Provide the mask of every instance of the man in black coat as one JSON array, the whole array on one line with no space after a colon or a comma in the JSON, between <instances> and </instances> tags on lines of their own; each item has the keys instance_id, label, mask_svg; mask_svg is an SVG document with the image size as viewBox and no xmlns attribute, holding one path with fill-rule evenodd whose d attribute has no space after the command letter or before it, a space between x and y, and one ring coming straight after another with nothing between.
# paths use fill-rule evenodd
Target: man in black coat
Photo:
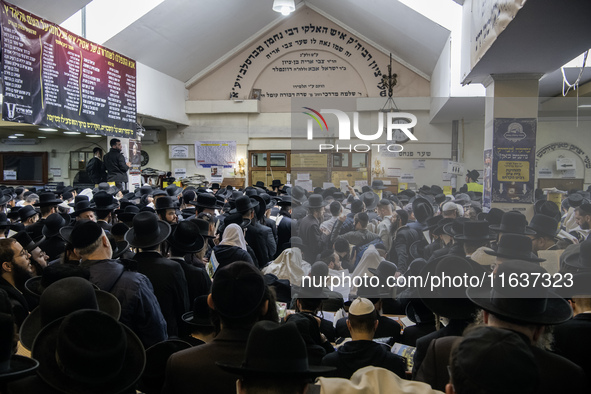
<instances>
[{"instance_id":1,"label":"man in black coat","mask_svg":"<svg viewBox=\"0 0 591 394\"><path fill-rule=\"evenodd\" d=\"M335 373L329 373L329 376L349 379L356 370L370 365L387 369L404 379L406 370L406 360L390 351L387 347L372 340L379 324L376 311L372 302L364 298L356 298L349 308L349 316L346 322L352 337L352 341L346 342L335 352L327 354L322 360L322 365L337 367Z\"/></svg>"},{"instance_id":2,"label":"man in black coat","mask_svg":"<svg viewBox=\"0 0 591 394\"><path fill-rule=\"evenodd\" d=\"M306 247L302 249L303 259L308 262L311 263L316 261L316 256L320 254L323 249L330 246L332 238L336 239L337 233L327 234L323 233L320 229L320 222L323 217L324 207L326 203L320 194L312 194L304 205L308 210L308 215L301 220L299 224L299 236ZM344 221L346 217L340 216L339 221Z\"/></svg>"},{"instance_id":3,"label":"man in black coat","mask_svg":"<svg viewBox=\"0 0 591 394\"><path fill-rule=\"evenodd\" d=\"M122 184L128 180L127 176L127 172L131 166L131 162L125 162L125 159L121 152L122 147L120 139L113 138L110 142L110 151L104 156L103 161L108 174L107 179L108 182L115 182L115 186L120 189L122 189Z\"/></svg>"},{"instance_id":4,"label":"man in black coat","mask_svg":"<svg viewBox=\"0 0 591 394\"><path fill-rule=\"evenodd\" d=\"M398 270L397 272L403 273L407 270L409 265L412 260L409 250L411 245L415 242L420 240L423 236L417 230L409 228L407 225L408 215L404 210L397 210L395 214L393 214L391 221L390 233L392 237L391 247L386 259L397 266Z\"/></svg>"},{"instance_id":5,"label":"man in black coat","mask_svg":"<svg viewBox=\"0 0 591 394\"><path fill-rule=\"evenodd\" d=\"M107 182L107 174L105 166L102 159L103 157L103 152L101 148L95 147L93 150L94 157L86 163L86 171L89 177L94 184L97 185L102 182Z\"/></svg>"},{"instance_id":6,"label":"man in black coat","mask_svg":"<svg viewBox=\"0 0 591 394\"><path fill-rule=\"evenodd\" d=\"M275 258L286 248L286 244L289 242L292 235L291 203L291 196L284 196L281 201L276 204L280 206L279 213L275 221L277 226L277 233L278 237L277 246L277 250Z\"/></svg>"},{"instance_id":7,"label":"man in black coat","mask_svg":"<svg viewBox=\"0 0 591 394\"><path fill-rule=\"evenodd\" d=\"M241 364L244 358L248 336L253 325L260 320L267 320L264 316L268 313L270 304L264 278L258 269L247 263L236 262L218 269L207 303L221 322L221 330L212 342L174 353L168 360L163 394L235 393L238 376L223 370L217 366L216 362ZM277 318L276 312L273 318Z\"/></svg>"},{"instance_id":8,"label":"man in black coat","mask_svg":"<svg viewBox=\"0 0 591 394\"><path fill-rule=\"evenodd\" d=\"M182 315L190 310L187 282L183 269L179 263L163 257L159 251L160 245L169 235L171 231L170 225L166 222L157 219L156 214L149 212L141 212L133 218L133 227L125 234L125 240L132 246L141 250L133 257L138 263L138 271L148 277L153 285L155 294L166 322L169 337L179 336L179 328L182 323Z\"/></svg>"},{"instance_id":9,"label":"man in black coat","mask_svg":"<svg viewBox=\"0 0 591 394\"><path fill-rule=\"evenodd\" d=\"M15 318L15 324L19 327L30 311L28 303L23 295L25 282L33 276L33 269L30 263L30 254L13 237L6 239L0 239L0 289L5 290L8 295Z\"/></svg>"},{"instance_id":10,"label":"man in black coat","mask_svg":"<svg viewBox=\"0 0 591 394\"><path fill-rule=\"evenodd\" d=\"M269 251L267 232L261 228L263 225L256 225L254 208L258 205L258 202L248 196L242 196L236 199L236 208L230 212L233 213L237 212L242 214L243 218L249 220L250 224L246 227L245 239L248 244L253 250L255 254L259 268L264 267L268 262L272 260L272 255Z\"/></svg>"}]
</instances>

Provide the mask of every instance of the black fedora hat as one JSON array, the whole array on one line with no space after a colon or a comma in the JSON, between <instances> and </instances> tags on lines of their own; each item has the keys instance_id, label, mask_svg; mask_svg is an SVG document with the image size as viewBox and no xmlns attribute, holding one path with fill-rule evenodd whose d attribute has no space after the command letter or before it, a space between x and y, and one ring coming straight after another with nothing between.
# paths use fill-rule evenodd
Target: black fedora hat
<instances>
[{"instance_id":1,"label":"black fedora hat","mask_svg":"<svg viewBox=\"0 0 591 394\"><path fill-rule=\"evenodd\" d=\"M428 247L428 243L427 241L424 237L419 240L412 243L409 248L409 254L412 259L424 258L424 250L427 245Z\"/></svg>"},{"instance_id":2,"label":"black fedora hat","mask_svg":"<svg viewBox=\"0 0 591 394\"><path fill-rule=\"evenodd\" d=\"M539 235L551 237L556 237L560 230L559 223L553 218L549 216L542 214L535 214L527 227L534 231Z\"/></svg>"},{"instance_id":3,"label":"black fedora hat","mask_svg":"<svg viewBox=\"0 0 591 394\"><path fill-rule=\"evenodd\" d=\"M169 209L176 209L176 205L171 196L166 195L161 197L156 200L155 204L155 208L156 212Z\"/></svg>"},{"instance_id":4,"label":"black fedora hat","mask_svg":"<svg viewBox=\"0 0 591 394\"><path fill-rule=\"evenodd\" d=\"M213 324L210 318L210 310L207 301L208 295L203 295L196 297L193 303L192 310L183 314L182 317L183 321L184 321L190 325L195 327L214 328Z\"/></svg>"},{"instance_id":5,"label":"black fedora hat","mask_svg":"<svg viewBox=\"0 0 591 394\"><path fill-rule=\"evenodd\" d=\"M437 216L432 216L427 219L426 221L427 229L431 230L431 231L438 227L438 223L443 219L443 216L441 215L435 215Z\"/></svg>"},{"instance_id":6,"label":"black fedora hat","mask_svg":"<svg viewBox=\"0 0 591 394\"><path fill-rule=\"evenodd\" d=\"M463 225L462 233L454 236L454 239L466 241L479 241L492 240L497 238L496 234L491 234L489 228L489 223L486 221L466 221Z\"/></svg>"},{"instance_id":7,"label":"black fedora hat","mask_svg":"<svg viewBox=\"0 0 591 394\"><path fill-rule=\"evenodd\" d=\"M282 196L280 200L278 200L276 204L279 206L291 206L292 201L292 197L288 195L284 195L286 196Z\"/></svg>"},{"instance_id":8,"label":"black fedora hat","mask_svg":"<svg viewBox=\"0 0 591 394\"><path fill-rule=\"evenodd\" d=\"M58 205L62 203L63 201L55 196L55 193L51 192L44 192L39 195L39 202L38 202L32 205L40 207Z\"/></svg>"},{"instance_id":9,"label":"black fedora hat","mask_svg":"<svg viewBox=\"0 0 591 394\"><path fill-rule=\"evenodd\" d=\"M149 185L143 185L135 191L135 193L136 197L140 197L144 195L150 195L153 193L154 189Z\"/></svg>"},{"instance_id":10,"label":"black fedora hat","mask_svg":"<svg viewBox=\"0 0 591 394\"><path fill-rule=\"evenodd\" d=\"M583 203L583 196L579 193L571 193L567 198L567 200L570 207L575 207L575 208L579 206Z\"/></svg>"},{"instance_id":11,"label":"black fedora hat","mask_svg":"<svg viewBox=\"0 0 591 394\"><path fill-rule=\"evenodd\" d=\"M39 244L45 240L45 236L39 236L34 242L30 235L30 234L25 231L20 231L10 237L17 240L22 247L30 253L39 246Z\"/></svg>"},{"instance_id":12,"label":"black fedora hat","mask_svg":"<svg viewBox=\"0 0 591 394\"><path fill-rule=\"evenodd\" d=\"M0 196L0 206L7 204L7 203L13 199L13 196L10 194L1 193ZM55 198L55 195L54 196Z\"/></svg>"},{"instance_id":13,"label":"black fedora hat","mask_svg":"<svg viewBox=\"0 0 591 394\"><path fill-rule=\"evenodd\" d=\"M444 226L453 222L455 220L452 218L442 218L442 219L438 221L437 225L432 231L433 235L440 235L444 234Z\"/></svg>"},{"instance_id":14,"label":"black fedora hat","mask_svg":"<svg viewBox=\"0 0 591 394\"><path fill-rule=\"evenodd\" d=\"M381 279L384 278L388 278L389 276L394 277L398 269L394 263L384 260L382 260L379 264L377 268L368 268L368 271Z\"/></svg>"},{"instance_id":15,"label":"black fedora hat","mask_svg":"<svg viewBox=\"0 0 591 394\"><path fill-rule=\"evenodd\" d=\"M450 223L448 223L443 226L443 232L448 235L454 237L460 234L463 234L463 224L471 220L469 219L464 217L460 217L455 219Z\"/></svg>"},{"instance_id":16,"label":"black fedora hat","mask_svg":"<svg viewBox=\"0 0 591 394\"><path fill-rule=\"evenodd\" d=\"M138 390L145 394L160 393L165 381L165 376L166 366L169 358L172 354L191 347L190 343L177 339L169 339L155 344L146 349L146 365L138 384Z\"/></svg>"},{"instance_id":17,"label":"black fedora hat","mask_svg":"<svg viewBox=\"0 0 591 394\"><path fill-rule=\"evenodd\" d=\"M522 213L515 211L504 212L499 225L490 225L490 229L497 232L506 233L518 234L531 235L535 235L535 231L527 228L528 223L526 217Z\"/></svg>"},{"instance_id":18,"label":"black fedora hat","mask_svg":"<svg viewBox=\"0 0 591 394\"><path fill-rule=\"evenodd\" d=\"M156 215L150 212L139 212L133 219L133 228L129 229L125 235L125 239L132 247L143 248L151 247L160 244L170 235L171 229L170 224L164 221L158 219Z\"/></svg>"},{"instance_id":19,"label":"black fedora hat","mask_svg":"<svg viewBox=\"0 0 591 394\"><path fill-rule=\"evenodd\" d=\"M305 189L304 189L300 186L294 186L294 187L290 189L291 193L292 200L302 204L307 200L306 193Z\"/></svg>"},{"instance_id":20,"label":"black fedora hat","mask_svg":"<svg viewBox=\"0 0 591 394\"><path fill-rule=\"evenodd\" d=\"M272 180L272 183L269 185L271 188L280 187L284 185L279 179Z\"/></svg>"},{"instance_id":21,"label":"black fedora hat","mask_svg":"<svg viewBox=\"0 0 591 394\"><path fill-rule=\"evenodd\" d=\"M140 208L138 206L134 205L127 205L122 211L118 209L117 215L118 219L123 222L132 222L135 215L139 213L140 212Z\"/></svg>"},{"instance_id":22,"label":"black fedora hat","mask_svg":"<svg viewBox=\"0 0 591 394\"><path fill-rule=\"evenodd\" d=\"M67 221L60 213L54 213L49 215L43 223L42 234L47 238L59 235L59 230L63 227L69 225L69 216Z\"/></svg>"},{"instance_id":23,"label":"black fedora hat","mask_svg":"<svg viewBox=\"0 0 591 394\"><path fill-rule=\"evenodd\" d=\"M82 213L95 210L95 205L88 200L84 200L84 199L77 202L74 207L74 216L78 216Z\"/></svg>"},{"instance_id":24,"label":"black fedora hat","mask_svg":"<svg viewBox=\"0 0 591 394\"><path fill-rule=\"evenodd\" d=\"M431 289L430 287L418 287L419 295L421 299L430 310L439 315L452 319L470 319L476 311L476 307L468 298L465 293L468 284L464 282L459 286L454 286L453 282L448 286L442 286ZM475 276L481 277L486 273L483 267L477 263L459 256L446 255L432 260L421 270L420 276L424 278L429 277L440 277L444 274L450 277L464 277L465 274L469 278Z\"/></svg>"},{"instance_id":25,"label":"black fedora hat","mask_svg":"<svg viewBox=\"0 0 591 394\"><path fill-rule=\"evenodd\" d=\"M229 212L232 213L236 213L234 212L242 213L254 208L258 206L259 202L254 199L246 195L237 198L235 202L237 207L233 209Z\"/></svg>"},{"instance_id":26,"label":"black fedora hat","mask_svg":"<svg viewBox=\"0 0 591 394\"><path fill-rule=\"evenodd\" d=\"M588 239L575 246L571 245L563 252L560 259L561 263L566 266L575 268L577 272L591 272L591 239Z\"/></svg>"},{"instance_id":27,"label":"black fedora hat","mask_svg":"<svg viewBox=\"0 0 591 394\"><path fill-rule=\"evenodd\" d=\"M209 235L209 228L210 224L208 221L198 218L191 218L193 219L188 219L195 224L196 224L199 229L199 233L202 237L207 238L216 238L213 236Z\"/></svg>"},{"instance_id":28,"label":"black fedora hat","mask_svg":"<svg viewBox=\"0 0 591 394\"><path fill-rule=\"evenodd\" d=\"M525 235L508 233L502 236L498 243L497 251L491 250L484 250L485 253L491 255L499 257L518 260L522 260L530 262L542 262L546 259L538 258L532 251L532 239Z\"/></svg>"},{"instance_id":29,"label":"black fedora hat","mask_svg":"<svg viewBox=\"0 0 591 394\"><path fill-rule=\"evenodd\" d=\"M210 209L219 209L220 207L216 198L213 194L207 193L202 193L197 196L197 200L195 201L191 201L190 204L195 206L199 208Z\"/></svg>"},{"instance_id":30,"label":"black fedora hat","mask_svg":"<svg viewBox=\"0 0 591 394\"><path fill-rule=\"evenodd\" d=\"M107 211L117 209L118 205L112 195L104 191L99 191L94 195L93 200L97 211Z\"/></svg>"},{"instance_id":31,"label":"black fedora hat","mask_svg":"<svg viewBox=\"0 0 591 394\"><path fill-rule=\"evenodd\" d=\"M264 189L265 187L265 183L262 181L257 181L253 186L255 187L262 188Z\"/></svg>"},{"instance_id":32,"label":"black fedora hat","mask_svg":"<svg viewBox=\"0 0 591 394\"><path fill-rule=\"evenodd\" d=\"M485 215L484 221L485 220L491 225L500 225L502 218L505 212L498 208L491 208Z\"/></svg>"},{"instance_id":33,"label":"black fedora hat","mask_svg":"<svg viewBox=\"0 0 591 394\"><path fill-rule=\"evenodd\" d=\"M420 187L418 191L419 193L428 195L432 195L434 194L429 186L425 185L424 185Z\"/></svg>"},{"instance_id":34,"label":"black fedora hat","mask_svg":"<svg viewBox=\"0 0 591 394\"><path fill-rule=\"evenodd\" d=\"M20 218L19 212L22 207L20 206L13 206L15 207L11 207L9 212L7 213L2 212L0 216L0 226L6 226L11 223L6 221L7 217L13 221L17 221L21 219Z\"/></svg>"},{"instance_id":35,"label":"black fedora hat","mask_svg":"<svg viewBox=\"0 0 591 394\"><path fill-rule=\"evenodd\" d=\"M422 197L419 197L414 199L412 203L412 207L414 215L418 223L424 223L429 217L433 216L433 207L431 203L426 199Z\"/></svg>"},{"instance_id":36,"label":"black fedora hat","mask_svg":"<svg viewBox=\"0 0 591 394\"><path fill-rule=\"evenodd\" d=\"M275 204L276 200L271 198L271 196L267 193L262 193L258 196L261 197L264 202L265 208L268 209L274 208L272 207L276 205Z\"/></svg>"},{"instance_id":37,"label":"black fedora hat","mask_svg":"<svg viewBox=\"0 0 591 394\"><path fill-rule=\"evenodd\" d=\"M472 287L467 290L468 297L481 308L502 318L513 322L546 325L558 324L569 320L572 316L572 310L567 302L562 298L543 285L542 281L531 281L526 285L512 287L502 280L511 277L522 277L527 276L533 279L534 275L541 277L548 274L545 269L536 264L521 260L509 260L498 266L496 275L493 281L492 289L488 287Z\"/></svg>"},{"instance_id":38,"label":"black fedora hat","mask_svg":"<svg viewBox=\"0 0 591 394\"><path fill-rule=\"evenodd\" d=\"M260 271L254 265L244 262L238 261L217 269L213 280L211 292L212 301L217 312L222 316L237 319L249 316L260 308L262 302L265 296L267 289L264 278Z\"/></svg>"},{"instance_id":39,"label":"black fedora hat","mask_svg":"<svg viewBox=\"0 0 591 394\"><path fill-rule=\"evenodd\" d=\"M406 316L414 323L435 323L435 316L432 311L428 308L420 298L412 298L406 306L405 311Z\"/></svg>"},{"instance_id":40,"label":"black fedora hat","mask_svg":"<svg viewBox=\"0 0 591 394\"><path fill-rule=\"evenodd\" d=\"M257 206L253 209L255 209L255 212L257 220L262 220L265 215L266 209L266 203L264 199L259 195L254 195L249 198L255 199L254 200L258 203Z\"/></svg>"},{"instance_id":41,"label":"black fedora hat","mask_svg":"<svg viewBox=\"0 0 591 394\"><path fill-rule=\"evenodd\" d=\"M360 198L364 203L366 207L367 210L372 210L376 208L378 203L380 199L378 195L374 192L372 191L371 191L363 193L360 197Z\"/></svg>"},{"instance_id":42,"label":"black fedora hat","mask_svg":"<svg viewBox=\"0 0 591 394\"><path fill-rule=\"evenodd\" d=\"M303 203L303 207L308 208L319 208L323 207L327 205L327 203L322 197L322 195L318 194L311 194L308 199L308 200Z\"/></svg>"},{"instance_id":43,"label":"black fedora hat","mask_svg":"<svg viewBox=\"0 0 591 394\"><path fill-rule=\"evenodd\" d=\"M388 186L384 186L384 184L382 180L373 180L371 184L371 189L378 190L386 190Z\"/></svg>"},{"instance_id":44,"label":"black fedora hat","mask_svg":"<svg viewBox=\"0 0 591 394\"><path fill-rule=\"evenodd\" d=\"M307 347L297 327L294 323L279 324L271 321L260 321L254 325L250 332L246 347L245 357L241 365L233 365L216 362L219 367L226 371L243 376L259 377L278 376L284 378L309 378L321 375L336 369L334 367L318 366L309 366L308 361Z\"/></svg>"},{"instance_id":45,"label":"black fedora hat","mask_svg":"<svg viewBox=\"0 0 591 394\"><path fill-rule=\"evenodd\" d=\"M168 238L168 242L173 248L186 253L195 253L201 250L206 242L200 234L198 225L191 221L181 221L173 228Z\"/></svg>"},{"instance_id":46,"label":"black fedora hat","mask_svg":"<svg viewBox=\"0 0 591 394\"><path fill-rule=\"evenodd\" d=\"M145 365L145 352L142 344L135 334L126 326L118 322L106 313L95 310L81 310L72 313L65 317L54 321L41 330L34 342L31 355L41 362L37 374L48 384L61 392L70 394L85 393L118 393L126 391L134 385L140 377Z\"/></svg>"},{"instance_id":47,"label":"black fedora hat","mask_svg":"<svg viewBox=\"0 0 591 394\"><path fill-rule=\"evenodd\" d=\"M111 186L108 182L101 182L103 183L99 183L97 187L92 190L92 193L95 194L99 192L100 191L104 191L108 193L109 194L113 195L117 194L119 190L120 189L115 186Z\"/></svg>"},{"instance_id":48,"label":"black fedora hat","mask_svg":"<svg viewBox=\"0 0 591 394\"><path fill-rule=\"evenodd\" d=\"M166 192L170 197L175 197L182 193L183 192L183 188L178 186L174 184L170 184L164 189ZM218 188L219 190L219 186L218 184Z\"/></svg>"},{"instance_id":49,"label":"black fedora hat","mask_svg":"<svg viewBox=\"0 0 591 394\"><path fill-rule=\"evenodd\" d=\"M0 383L3 387L5 383L22 378L35 372L39 365L38 361L32 358L19 355L13 354L12 338L15 338L15 323L12 314L2 312L0 315L0 334L4 343L0 352ZM8 297L4 290L1 290L7 299ZM9 344L9 346L4 345Z\"/></svg>"},{"instance_id":50,"label":"black fedora hat","mask_svg":"<svg viewBox=\"0 0 591 394\"><path fill-rule=\"evenodd\" d=\"M121 306L118 300L115 296L108 292L96 289L88 280L77 276L72 276L61 279L49 285L42 292L39 299L39 304L27 317L22 323L19 334L21 342L25 348L29 350L32 348L35 337L43 327L55 320L66 316L72 312L83 309L91 309L100 310L108 314L118 321L121 313Z\"/></svg>"},{"instance_id":51,"label":"black fedora hat","mask_svg":"<svg viewBox=\"0 0 591 394\"><path fill-rule=\"evenodd\" d=\"M25 221L26 219L40 213L33 206L29 205L26 205L19 209L19 216L21 221Z\"/></svg>"},{"instance_id":52,"label":"black fedora hat","mask_svg":"<svg viewBox=\"0 0 591 394\"><path fill-rule=\"evenodd\" d=\"M231 224L235 224L239 225L242 229L246 228L251 222L249 219L243 218L242 214L238 213L234 213L232 214L228 214L225 218L223 223L225 228L226 227Z\"/></svg>"},{"instance_id":53,"label":"black fedora hat","mask_svg":"<svg viewBox=\"0 0 591 394\"><path fill-rule=\"evenodd\" d=\"M289 243L290 247L296 247L302 249L304 246L302 239L299 237L295 237L295 236L290 238Z\"/></svg>"},{"instance_id":54,"label":"black fedora hat","mask_svg":"<svg viewBox=\"0 0 591 394\"><path fill-rule=\"evenodd\" d=\"M526 235L516 234L509 233L502 236L498 244L497 250L485 250L484 253L494 256L501 257L508 259L523 260L535 263L540 263L547 260L537 257L532 251L532 245L531 238Z\"/></svg>"}]
</instances>

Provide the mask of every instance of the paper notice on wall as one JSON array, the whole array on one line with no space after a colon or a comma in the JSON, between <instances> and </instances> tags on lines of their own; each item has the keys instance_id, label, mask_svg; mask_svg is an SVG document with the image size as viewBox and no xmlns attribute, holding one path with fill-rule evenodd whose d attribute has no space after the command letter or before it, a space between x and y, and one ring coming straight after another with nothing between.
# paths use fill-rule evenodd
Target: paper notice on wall
<instances>
[{"instance_id":1,"label":"paper notice on wall","mask_svg":"<svg viewBox=\"0 0 591 394\"><path fill-rule=\"evenodd\" d=\"M539 168L538 171L538 178L551 178L553 177L553 173L552 169L548 168Z\"/></svg>"},{"instance_id":2,"label":"paper notice on wall","mask_svg":"<svg viewBox=\"0 0 591 394\"><path fill-rule=\"evenodd\" d=\"M414 174L406 173L404 174L402 174L401 179L402 182L407 183L415 183L415 179Z\"/></svg>"},{"instance_id":3,"label":"paper notice on wall","mask_svg":"<svg viewBox=\"0 0 591 394\"><path fill-rule=\"evenodd\" d=\"M305 190L309 192L313 192L313 185L311 180L302 180L298 179L295 181L295 185L298 186L302 187Z\"/></svg>"},{"instance_id":4,"label":"paper notice on wall","mask_svg":"<svg viewBox=\"0 0 591 394\"><path fill-rule=\"evenodd\" d=\"M306 181L310 180L310 174L308 173L297 173L297 180Z\"/></svg>"},{"instance_id":5,"label":"paper notice on wall","mask_svg":"<svg viewBox=\"0 0 591 394\"><path fill-rule=\"evenodd\" d=\"M450 181L453 175L453 174L447 172L443 172L442 176L442 180L445 181Z\"/></svg>"},{"instance_id":6,"label":"paper notice on wall","mask_svg":"<svg viewBox=\"0 0 591 394\"><path fill-rule=\"evenodd\" d=\"M452 187L450 186L443 186L443 194L447 196L448 195L452 195Z\"/></svg>"},{"instance_id":7,"label":"paper notice on wall","mask_svg":"<svg viewBox=\"0 0 591 394\"><path fill-rule=\"evenodd\" d=\"M333 183L325 182L324 181L322 188L326 190L327 189L334 187L335 187Z\"/></svg>"},{"instance_id":8,"label":"paper notice on wall","mask_svg":"<svg viewBox=\"0 0 591 394\"><path fill-rule=\"evenodd\" d=\"M405 190L408 189L408 184L406 183L399 183L398 186L399 191Z\"/></svg>"},{"instance_id":9,"label":"paper notice on wall","mask_svg":"<svg viewBox=\"0 0 591 394\"><path fill-rule=\"evenodd\" d=\"M3 175L4 173L4 180L17 180L17 172L14 170L4 170Z\"/></svg>"},{"instance_id":10,"label":"paper notice on wall","mask_svg":"<svg viewBox=\"0 0 591 394\"><path fill-rule=\"evenodd\" d=\"M386 168L385 171L386 176L389 177L399 177L402 175L401 170L400 168Z\"/></svg>"},{"instance_id":11,"label":"paper notice on wall","mask_svg":"<svg viewBox=\"0 0 591 394\"><path fill-rule=\"evenodd\" d=\"M576 174L576 170L574 169L571 170L561 171L561 178L575 178Z\"/></svg>"},{"instance_id":12,"label":"paper notice on wall","mask_svg":"<svg viewBox=\"0 0 591 394\"><path fill-rule=\"evenodd\" d=\"M356 179L354 188L360 190L364 186L368 186L368 184L367 180L357 180Z\"/></svg>"},{"instance_id":13,"label":"paper notice on wall","mask_svg":"<svg viewBox=\"0 0 591 394\"><path fill-rule=\"evenodd\" d=\"M55 177L61 177L62 172L61 169L62 168L50 168L50 173Z\"/></svg>"},{"instance_id":14,"label":"paper notice on wall","mask_svg":"<svg viewBox=\"0 0 591 394\"><path fill-rule=\"evenodd\" d=\"M412 168L415 169L426 168L426 160L424 159L416 159L412 161Z\"/></svg>"},{"instance_id":15,"label":"paper notice on wall","mask_svg":"<svg viewBox=\"0 0 591 394\"><path fill-rule=\"evenodd\" d=\"M174 177L177 178L185 178L186 176L187 171L186 168L175 168L174 171Z\"/></svg>"}]
</instances>

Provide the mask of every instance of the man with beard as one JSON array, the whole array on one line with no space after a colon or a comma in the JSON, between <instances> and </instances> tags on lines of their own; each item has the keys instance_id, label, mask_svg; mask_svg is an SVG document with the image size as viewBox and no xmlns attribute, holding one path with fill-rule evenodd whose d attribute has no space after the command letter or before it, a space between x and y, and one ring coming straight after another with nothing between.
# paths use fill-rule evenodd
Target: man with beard
<instances>
[{"instance_id":1,"label":"man with beard","mask_svg":"<svg viewBox=\"0 0 591 394\"><path fill-rule=\"evenodd\" d=\"M588 236L588 232L591 228L591 204L587 203L584 203L575 209L575 221L579 226L581 230L585 230L586 236L581 235L583 234L578 234L580 237L579 241L584 241Z\"/></svg>"},{"instance_id":2,"label":"man with beard","mask_svg":"<svg viewBox=\"0 0 591 394\"><path fill-rule=\"evenodd\" d=\"M29 306L23 295L25 282L32 277L32 266L29 260L31 256L24 247L13 238L0 239L0 261L1 265L0 274L0 288L5 290L8 294L17 327L19 327L30 311Z\"/></svg>"},{"instance_id":3,"label":"man with beard","mask_svg":"<svg viewBox=\"0 0 591 394\"><path fill-rule=\"evenodd\" d=\"M395 264L398 269L396 275L406 272L411 260L409 249L412 243L420 240L422 236L417 230L412 229L407 226L408 215L405 210L396 210L396 212L392 215L390 231L392 239L390 249L388 253L387 260Z\"/></svg>"}]
</instances>

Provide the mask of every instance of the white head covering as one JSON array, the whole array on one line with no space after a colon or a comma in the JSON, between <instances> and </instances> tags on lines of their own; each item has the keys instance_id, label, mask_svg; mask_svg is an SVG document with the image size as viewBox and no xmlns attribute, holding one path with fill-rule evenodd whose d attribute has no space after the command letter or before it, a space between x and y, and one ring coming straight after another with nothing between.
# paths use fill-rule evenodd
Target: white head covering
<instances>
[{"instance_id":1,"label":"white head covering","mask_svg":"<svg viewBox=\"0 0 591 394\"><path fill-rule=\"evenodd\" d=\"M360 394L371 393L416 394L442 394L442 391L433 390L429 384L421 382L402 379L392 372L386 369L372 366L368 366L360 369L355 372L350 379L320 377L315 384L321 386L320 394Z\"/></svg>"},{"instance_id":2,"label":"white head covering","mask_svg":"<svg viewBox=\"0 0 591 394\"><path fill-rule=\"evenodd\" d=\"M373 244L366 249L361 258L352 275L353 279L357 276L361 277L365 274L370 277L374 274L369 273L369 268L377 269L380 262L384 259L379 253ZM357 294L357 287L351 287L351 294Z\"/></svg>"},{"instance_id":3,"label":"white head covering","mask_svg":"<svg viewBox=\"0 0 591 394\"><path fill-rule=\"evenodd\" d=\"M292 285L301 286L302 277L310 270L310 264L302 260L302 254L300 249L296 247L285 249L279 256L262 270L263 274L272 274L276 276L280 279L288 279Z\"/></svg>"},{"instance_id":4,"label":"white head covering","mask_svg":"<svg viewBox=\"0 0 591 394\"><path fill-rule=\"evenodd\" d=\"M243 232L240 226L234 223L232 223L226 227L223 233L222 238L220 245L236 246L246 251L246 244Z\"/></svg>"}]
</instances>

